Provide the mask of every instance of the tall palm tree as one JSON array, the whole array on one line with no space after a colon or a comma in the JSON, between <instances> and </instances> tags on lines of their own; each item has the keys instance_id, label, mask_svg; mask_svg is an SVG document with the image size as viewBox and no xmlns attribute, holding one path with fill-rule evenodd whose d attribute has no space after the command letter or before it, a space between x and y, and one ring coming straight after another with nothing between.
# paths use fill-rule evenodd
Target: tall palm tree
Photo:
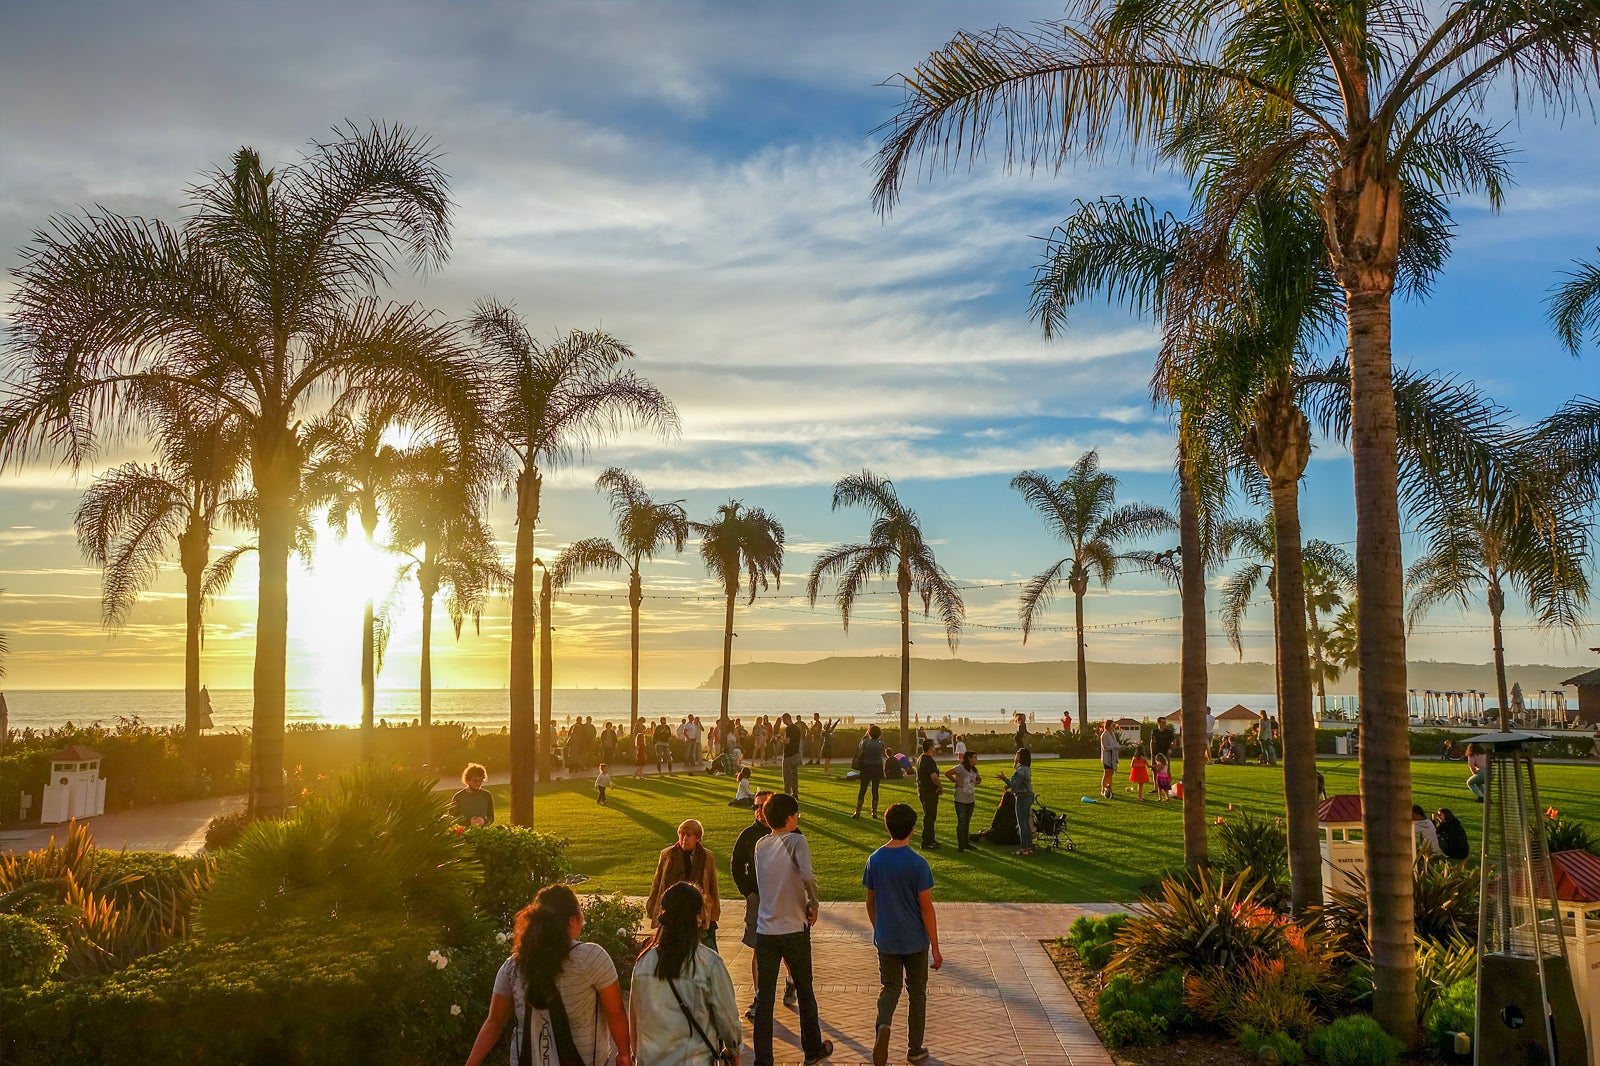
<instances>
[{"instance_id":1,"label":"tall palm tree","mask_svg":"<svg viewBox=\"0 0 1600 1066\"><path fill-rule=\"evenodd\" d=\"M837 577L836 602L847 632L853 604L869 580L893 578L899 598L901 635L900 704L900 750L911 751L910 704L910 597L914 590L923 603L925 618L936 600L951 652L956 649L965 609L958 588L936 560L930 545L924 539L918 514L902 504L890 481L866 470L846 476L835 482L831 508L836 511L843 505L866 508L872 519L868 542L830 548L818 558L810 573L806 595L814 607L825 577Z\"/></svg>"},{"instance_id":2,"label":"tall palm tree","mask_svg":"<svg viewBox=\"0 0 1600 1066\"><path fill-rule=\"evenodd\" d=\"M101 611L103 625L116 630L126 623L141 594L157 579L163 562L176 553L185 581L184 715L186 747L192 765L196 762L202 718L200 664L205 606L230 581L236 561L249 546L231 548L212 562L212 535L219 526L249 525L255 508L243 479L248 443L239 421L226 417L197 422L194 412L180 409L160 410L159 464L130 462L107 471L88 486L75 517L78 542L85 556L103 568Z\"/></svg>"},{"instance_id":3,"label":"tall palm tree","mask_svg":"<svg viewBox=\"0 0 1600 1066\"><path fill-rule=\"evenodd\" d=\"M1343 547L1320 540L1308 542L1303 560L1308 637L1310 641L1311 675L1317 691L1318 719L1326 714L1326 686L1329 681L1337 681L1344 672L1344 666L1329 658L1326 645L1330 632L1323 624L1322 615L1337 615L1355 595L1355 566L1353 558Z\"/></svg>"},{"instance_id":4,"label":"tall palm tree","mask_svg":"<svg viewBox=\"0 0 1600 1066\"><path fill-rule=\"evenodd\" d=\"M1119 570L1129 564L1156 570L1160 565L1155 553L1142 550L1118 552L1118 547L1124 541L1176 530L1177 522L1165 509L1143 504L1116 505L1117 477L1100 469L1098 451L1091 450L1080 457L1064 480L1057 482L1037 471L1023 471L1010 484L1041 519L1052 536L1067 545L1072 553L1028 581L1020 595L1019 610L1025 642L1039 612L1047 609L1058 587L1065 582L1075 598L1078 718L1081 729L1088 731L1088 706L1083 601L1092 580L1107 588Z\"/></svg>"},{"instance_id":5,"label":"tall palm tree","mask_svg":"<svg viewBox=\"0 0 1600 1066\"><path fill-rule=\"evenodd\" d=\"M554 589L560 589L587 570L629 571L631 669L630 674L630 726L636 730L639 722L640 610L643 598L641 564L667 548L682 553L687 539L689 526L682 500L662 502L651 498L638 478L620 468L610 467L597 478L595 490L607 492L616 529L616 542L603 538L588 538L571 544L558 555L551 572Z\"/></svg>"},{"instance_id":6,"label":"tall palm tree","mask_svg":"<svg viewBox=\"0 0 1600 1066\"><path fill-rule=\"evenodd\" d=\"M403 559L396 581L415 577L422 603L419 684L420 722L425 729L432 724L432 627L436 597L444 591L446 612L458 641L467 617L477 626L490 595L509 586L511 578L503 565L493 534L482 514L489 471L452 443L434 442L407 447L397 458L395 480L384 492L389 520L389 536L386 548Z\"/></svg>"},{"instance_id":7,"label":"tall palm tree","mask_svg":"<svg viewBox=\"0 0 1600 1066\"><path fill-rule=\"evenodd\" d=\"M511 802L513 823L526 825L532 822L534 775L543 758L535 746L533 649L534 645L534 536L539 521L544 474L586 454L591 446L624 427L641 426L669 436L680 426L675 408L661 391L626 365L635 354L619 339L598 331L574 331L545 345L537 341L513 309L490 298L476 305L469 326L486 379L485 430L513 485L517 525L513 563L509 691L511 746ZM537 735L548 742L550 709L541 707L542 726Z\"/></svg>"},{"instance_id":8,"label":"tall palm tree","mask_svg":"<svg viewBox=\"0 0 1600 1066\"><path fill-rule=\"evenodd\" d=\"M313 421L303 437L307 460L302 493L310 508L327 508L329 528L342 540L348 535L352 513L358 520L369 551L377 551L376 533L385 515L384 498L393 491L400 471L401 449L386 438L399 427L394 408L368 404L354 411L337 409ZM371 762L375 753L375 697L377 662L375 599L370 590L364 606L361 640L361 685L362 689L361 748L363 761Z\"/></svg>"},{"instance_id":9,"label":"tall palm tree","mask_svg":"<svg viewBox=\"0 0 1600 1066\"><path fill-rule=\"evenodd\" d=\"M749 581L748 603L753 603L758 591L780 584L785 532L779 520L759 508L743 509L742 501L731 500L718 508L714 521L691 523L691 529L701 537L700 553L708 571L724 588L725 613L718 736L727 734L734 614L742 577Z\"/></svg>"},{"instance_id":10,"label":"tall palm tree","mask_svg":"<svg viewBox=\"0 0 1600 1066\"><path fill-rule=\"evenodd\" d=\"M122 416L151 390L171 390L191 405L232 414L248 435L260 557L252 729L251 809L261 815L281 811L288 609L288 560L299 527L304 421L329 399L356 388L365 398L417 413L442 411L466 420L475 406L469 367L454 348L451 328L419 305L388 303L376 293L401 266L425 271L446 259L450 205L445 177L429 140L401 126L350 125L288 167L267 170L255 149L240 148L229 168L213 172L192 189L189 212L179 225L97 211L55 219L25 247L13 297L11 391L0 410L0 464L23 462L53 451L79 467L102 440L128 437L139 427Z\"/></svg>"},{"instance_id":11,"label":"tall palm tree","mask_svg":"<svg viewBox=\"0 0 1600 1066\"><path fill-rule=\"evenodd\" d=\"M1432 608L1449 601L1465 607L1481 593L1490 613L1501 731L1510 730L1510 704L1505 667L1502 624L1507 585L1521 591L1536 625L1577 629L1588 598L1588 537L1580 521L1547 523L1502 500L1492 500L1487 508L1463 507L1427 530L1428 551L1407 571L1407 587L1412 591L1407 624L1414 627Z\"/></svg>"},{"instance_id":12,"label":"tall palm tree","mask_svg":"<svg viewBox=\"0 0 1600 1066\"><path fill-rule=\"evenodd\" d=\"M1405 229L1420 221L1403 193L1408 170L1444 193L1477 192L1498 206L1507 176L1506 153L1495 132L1471 113L1502 73L1519 87L1512 99L1534 98L1559 112L1588 95L1600 40L1600 7L1588 3L1415 5L1386 1L1330 7L1254 0L1224 8L1194 0L1157 6L1137 0L1073 0L1063 21L956 37L902 78L906 101L884 129L874 198L881 211L893 205L905 177L926 157L949 164L986 150L990 124L998 122L1007 162L1033 166L1149 148L1198 115L1265 129L1261 151L1218 180L1221 186L1242 191L1287 172L1323 193L1326 246L1348 309L1362 644L1363 792L1376 1009L1383 1026L1409 1043L1415 1033L1414 944L1409 899L1412 871L1406 812L1411 802L1406 707L1404 608L1390 322Z\"/></svg>"}]
</instances>

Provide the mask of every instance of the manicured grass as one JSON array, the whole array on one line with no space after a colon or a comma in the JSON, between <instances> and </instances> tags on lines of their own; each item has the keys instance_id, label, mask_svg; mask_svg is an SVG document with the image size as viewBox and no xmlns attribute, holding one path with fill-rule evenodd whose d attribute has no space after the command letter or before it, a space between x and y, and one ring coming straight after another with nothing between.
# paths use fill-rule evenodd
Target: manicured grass
<instances>
[{"instance_id":1,"label":"manicured grass","mask_svg":"<svg viewBox=\"0 0 1600 1066\"><path fill-rule=\"evenodd\" d=\"M1080 803L1080 797L1097 795L1099 768L1096 759L1043 760L1034 767L1037 794L1044 803L1065 814L1077 851L1016 857L1008 847L986 847L978 853L957 854L954 845L954 810L944 796L937 835L945 848L928 854L937 880L936 898L951 901L1070 902L1129 900L1182 862L1181 803L1136 802L1120 780L1112 802ZM699 773L666 778L615 778L608 808L598 806L587 780L541 785L536 795L536 828L568 837L576 871L590 877L582 890L643 895L649 890L659 849L673 842L678 822L692 816L706 824L706 845L715 853L725 895L733 893L726 860L733 841L751 819L747 810L725 806L734 792L732 781ZM809 839L824 900L862 900L860 874L867 855L887 838L881 823L850 818L857 790L836 762L833 776L824 776L819 767L803 767L801 827ZM1208 821L1227 816L1229 805L1272 816L1283 812L1282 768L1214 766L1208 770ZM1558 807L1564 815L1600 827L1600 767L1544 763L1537 770L1541 805ZM1414 800L1429 811L1448 806L1464 821L1476 855L1482 809L1466 791L1463 763L1413 761ZM987 828L1001 791L995 772L1010 769L1001 763L979 763L984 774L973 829ZM1358 792L1355 760L1320 761L1330 794ZM914 783L884 781L881 808L896 800L915 804ZM776 787L782 780L776 767L756 770L757 787ZM510 809L505 787L497 787L497 811Z\"/></svg>"}]
</instances>

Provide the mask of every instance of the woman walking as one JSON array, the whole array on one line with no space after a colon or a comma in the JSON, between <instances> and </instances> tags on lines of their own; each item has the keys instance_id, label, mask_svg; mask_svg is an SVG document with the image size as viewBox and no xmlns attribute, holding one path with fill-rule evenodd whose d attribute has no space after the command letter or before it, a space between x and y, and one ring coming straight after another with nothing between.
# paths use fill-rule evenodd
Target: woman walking
<instances>
[{"instance_id":1,"label":"woman walking","mask_svg":"<svg viewBox=\"0 0 1600 1066\"><path fill-rule=\"evenodd\" d=\"M724 1048L737 1054L742 1035L735 993L726 965L716 951L699 941L705 901L695 885L681 881L667 889L660 901L658 929L633 969L630 997L634 1061L642 1066L714 1066Z\"/></svg>"},{"instance_id":2,"label":"woman walking","mask_svg":"<svg viewBox=\"0 0 1600 1066\"><path fill-rule=\"evenodd\" d=\"M872 796L871 816L876 818L878 813L879 792L880 784L883 779L887 745L881 738L882 732L878 724L872 724L860 744L857 756L857 769L859 773L857 805L852 817L859 818L867 791L870 785Z\"/></svg>"},{"instance_id":3,"label":"woman walking","mask_svg":"<svg viewBox=\"0 0 1600 1066\"><path fill-rule=\"evenodd\" d=\"M552 885L540 891L534 902L517 914L514 937L514 954L502 965L495 978L490 1009L467 1060L467 1066L479 1066L497 1042L508 1020L516 1026L509 1053L512 1066L528 1060L536 1066L556 1066L577 1061L586 1066L606 1066L616 1048L615 1066L632 1066L629 1032L614 964L602 946L577 941L583 927L582 913L573 890L563 885ZM521 1052L527 1041L532 1054L524 1061Z\"/></svg>"},{"instance_id":4,"label":"woman walking","mask_svg":"<svg viewBox=\"0 0 1600 1066\"><path fill-rule=\"evenodd\" d=\"M665 848L659 854L657 871L646 905L647 914L653 924L660 926L664 895L675 883L688 882L698 887L703 905L698 912L703 943L715 951L717 923L720 916L720 902L714 855L703 846L704 827L697 819L687 819L678 826L676 843Z\"/></svg>"},{"instance_id":5,"label":"woman walking","mask_svg":"<svg viewBox=\"0 0 1600 1066\"><path fill-rule=\"evenodd\" d=\"M1032 844L1031 809L1035 796L1031 775L1031 750L1025 747L1016 752L1014 760L1014 771L1010 778L1001 777L1015 797L1015 812L1018 836L1021 846L1014 854L1021 856L1033 855L1034 851Z\"/></svg>"}]
</instances>

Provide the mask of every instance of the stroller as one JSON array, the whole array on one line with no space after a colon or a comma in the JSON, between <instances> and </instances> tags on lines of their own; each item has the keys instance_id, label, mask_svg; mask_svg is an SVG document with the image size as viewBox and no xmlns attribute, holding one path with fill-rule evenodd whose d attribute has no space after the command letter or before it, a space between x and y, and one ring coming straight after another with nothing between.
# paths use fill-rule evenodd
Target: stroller
<instances>
[{"instance_id":1,"label":"stroller","mask_svg":"<svg viewBox=\"0 0 1600 1066\"><path fill-rule=\"evenodd\" d=\"M1036 801L1036 805L1031 812L1033 833L1038 844L1048 848L1075 852L1076 844L1070 837L1065 835L1067 819L1065 815L1056 813L1042 803Z\"/></svg>"}]
</instances>

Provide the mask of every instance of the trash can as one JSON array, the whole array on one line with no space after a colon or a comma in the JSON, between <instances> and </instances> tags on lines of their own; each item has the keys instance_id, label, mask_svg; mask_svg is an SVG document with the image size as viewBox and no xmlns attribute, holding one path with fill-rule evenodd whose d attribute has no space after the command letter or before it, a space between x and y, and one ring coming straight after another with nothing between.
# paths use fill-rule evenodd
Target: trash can
<instances>
[{"instance_id":1,"label":"trash can","mask_svg":"<svg viewBox=\"0 0 1600 1066\"><path fill-rule=\"evenodd\" d=\"M1349 733L1338 735L1334 737L1334 746L1335 754L1347 757L1350 753L1349 748Z\"/></svg>"}]
</instances>

